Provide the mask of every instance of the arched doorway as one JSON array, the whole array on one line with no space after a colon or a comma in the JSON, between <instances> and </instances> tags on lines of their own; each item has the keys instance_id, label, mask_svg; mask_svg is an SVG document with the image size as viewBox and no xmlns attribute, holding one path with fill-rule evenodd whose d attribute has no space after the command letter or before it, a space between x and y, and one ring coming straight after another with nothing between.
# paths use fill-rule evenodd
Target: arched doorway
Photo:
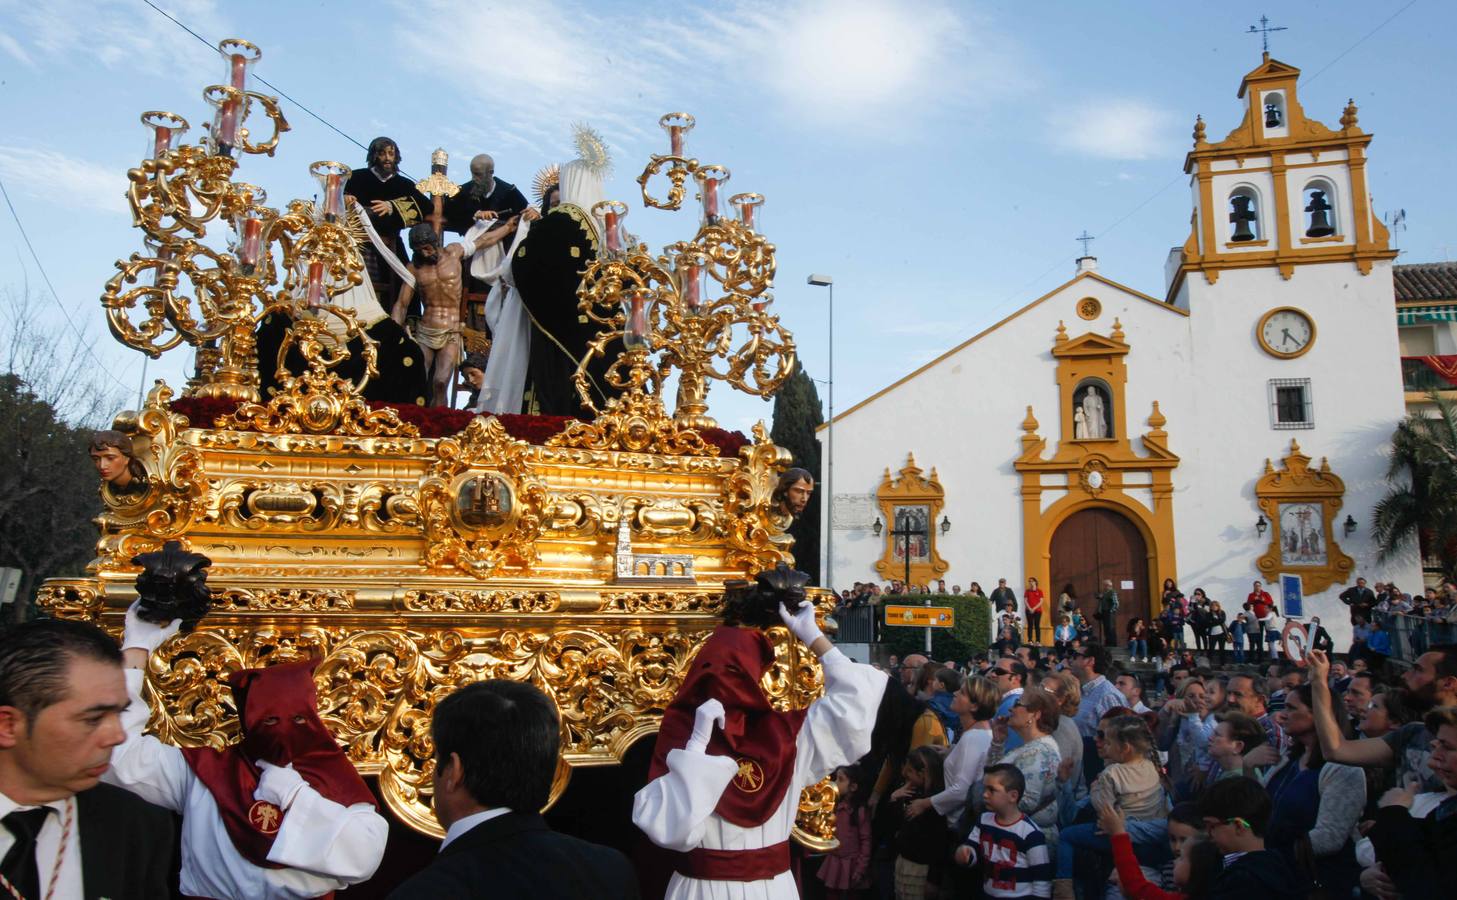
<instances>
[{"instance_id":1,"label":"arched doorway","mask_svg":"<svg viewBox=\"0 0 1457 900\"><path fill-rule=\"evenodd\" d=\"M1119 594L1120 608L1118 616L1119 646L1123 645L1126 624L1135 616L1150 617L1150 568L1146 541L1136 524L1118 511L1095 506L1073 513L1058 526L1051 539L1050 548L1048 595L1056 597L1068 583L1074 587L1081 611L1091 622L1096 609L1094 599L1105 579L1111 579ZM1100 633L1094 621L1094 635Z\"/></svg>"}]
</instances>

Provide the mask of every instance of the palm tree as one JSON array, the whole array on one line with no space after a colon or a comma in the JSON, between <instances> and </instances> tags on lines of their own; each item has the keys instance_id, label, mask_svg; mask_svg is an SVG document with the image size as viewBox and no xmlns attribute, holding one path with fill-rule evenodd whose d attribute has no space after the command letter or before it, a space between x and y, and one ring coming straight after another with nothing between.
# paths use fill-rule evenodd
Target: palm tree
<instances>
[{"instance_id":1,"label":"palm tree","mask_svg":"<svg viewBox=\"0 0 1457 900\"><path fill-rule=\"evenodd\" d=\"M1374 508L1373 534L1383 561L1403 552L1416 542L1424 556L1439 561L1446 580L1457 576L1457 406L1434 390L1428 396L1437 410L1435 415L1422 412L1411 413L1399 424L1393 435L1387 478L1393 488Z\"/></svg>"}]
</instances>

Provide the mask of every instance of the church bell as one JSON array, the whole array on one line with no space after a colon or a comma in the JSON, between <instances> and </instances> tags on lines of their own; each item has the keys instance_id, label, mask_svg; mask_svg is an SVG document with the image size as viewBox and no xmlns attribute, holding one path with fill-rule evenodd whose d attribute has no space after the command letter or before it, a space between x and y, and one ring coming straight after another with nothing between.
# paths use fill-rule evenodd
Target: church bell
<instances>
[{"instance_id":1,"label":"church bell","mask_svg":"<svg viewBox=\"0 0 1457 900\"><path fill-rule=\"evenodd\" d=\"M1234 210L1228 217L1235 227L1231 238L1231 242L1245 242L1254 240L1255 236L1250 226L1250 222L1254 220L1256 215L1250 208L1252 202L1251 198L1241 195L1236 195L1231 200Z\"/></svg>"},{"instance_id":2,"label":"church bell","mask_svg":"<svg viewBox=\"0 0 1457 900\"><path fill-rule=\"evenodd\" d=\"M1304 211L1311 214L1306 236L1312 238L1329 236L1335 233L1335 229L1331 223L1329 214L1332 208L1325 198L1325 192L1320 190L1312 190L1309 205L1305 207Z\"/></svg>"},{"instance_id":3,"label":"church bell","mask_svg":"<svg viewBox=\"0 0 1457 900\"><path fill-rule=\"evenodd\" d=\"M1265 128L1277 128L1281 126L1281 113L1279 107L1273 103L1269 103L1264 106L1265 116Z\"/></svg>"}]
</instances>

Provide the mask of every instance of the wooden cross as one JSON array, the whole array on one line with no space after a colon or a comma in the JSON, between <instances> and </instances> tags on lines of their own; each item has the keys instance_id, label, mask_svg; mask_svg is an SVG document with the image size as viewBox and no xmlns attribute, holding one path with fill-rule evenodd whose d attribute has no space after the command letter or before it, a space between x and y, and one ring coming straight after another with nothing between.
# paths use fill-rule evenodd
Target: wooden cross
<instances>
[{"instance_id":1,"label":"wooden cross","mask_svg":"<svg viewBox=\"0 0 1457 900\"><path fill-rule=\"evenodd\" d=\"M1082 256L1086 258L1090 255L1089 248L1089 243L1096 239L1094 236L1089 235L1085 228L1078 238L1074 239L1082 242L1083 246Z\"/></svg>"}]
</instances>

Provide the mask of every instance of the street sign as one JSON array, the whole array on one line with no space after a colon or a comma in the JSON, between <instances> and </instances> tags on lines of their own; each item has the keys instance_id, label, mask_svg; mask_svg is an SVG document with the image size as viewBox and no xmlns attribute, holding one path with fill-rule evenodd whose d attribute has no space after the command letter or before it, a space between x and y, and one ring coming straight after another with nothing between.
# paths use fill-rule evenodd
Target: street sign
<instances>
[{"instance_id":1,"label":"street sign","mask_svg":"<svg viewBox=\"0 0 1457 900\"><path fill-rule=\"evenodd\" d=\"M1303 618L1303 584L1301 575L1281 574L1279 577L1282 595L1281 610L1286 618Z\"/></svg>"},{"instance_id":2,"label":"street sign","mask_svg":"<svg viewBox=\"0 0 1457 900\"><path fill-rule=\"evenodd\" d=\"M885 610L885 625L896 626L942 628L953 628L955 623L955 609L950 607L914 606L908 605L886 605Z\"/></svg>"}]
</instances>

